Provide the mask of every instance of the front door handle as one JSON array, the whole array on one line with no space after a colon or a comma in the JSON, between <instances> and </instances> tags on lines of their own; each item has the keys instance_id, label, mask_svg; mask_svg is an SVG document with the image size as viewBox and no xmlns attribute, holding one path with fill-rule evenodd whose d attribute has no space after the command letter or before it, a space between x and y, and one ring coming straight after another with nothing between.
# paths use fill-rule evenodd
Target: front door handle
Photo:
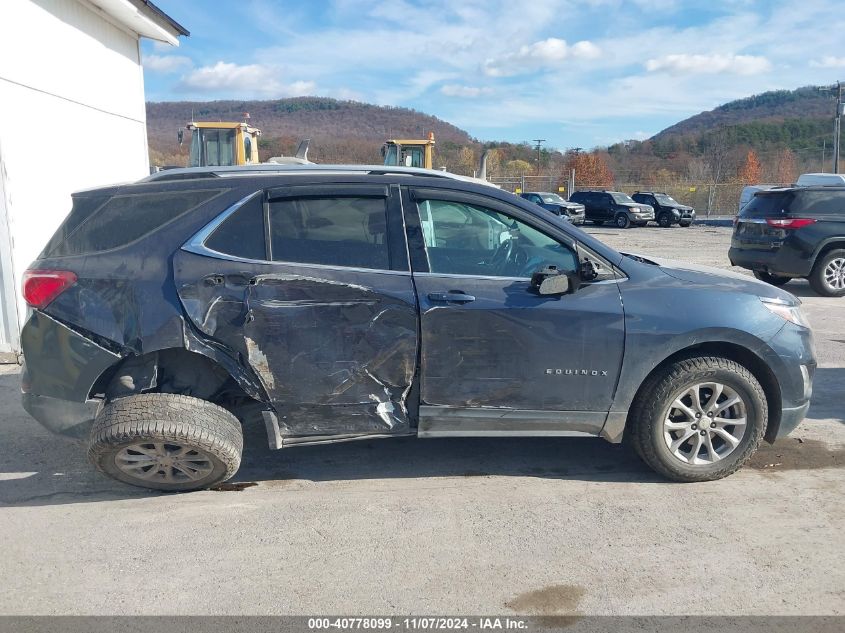
<instances>
[{"instance_id":1,"label":"front door handle","mask_svg":"<svg viewBox=\"0 0 845 633\"><path fill-rule=\"evenodd\" d=\"M431 301L459 303L467 303L475 300L474 296L466 294L461 291L450 291L448 292L437 292L429 293L428 297Z\"/></svg>"}]
</instances>

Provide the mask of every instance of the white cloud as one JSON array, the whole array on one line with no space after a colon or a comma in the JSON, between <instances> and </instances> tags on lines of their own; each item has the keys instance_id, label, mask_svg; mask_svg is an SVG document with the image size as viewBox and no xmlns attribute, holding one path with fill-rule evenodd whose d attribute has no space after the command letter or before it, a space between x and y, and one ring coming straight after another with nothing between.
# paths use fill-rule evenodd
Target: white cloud
<instances>
[{"instance_id":1,"label":"white cloud","mask_svg":"<svg viewBox=\"0 0 845 633\"><path fill-rule=\"evenodd\" d=\"M441 94L451 97L470 98L475 98L488 95L492 93L492 89L485 87L480 87L457 84L445 84L440 89Z\"/></svg>"},{"instance_id":2,"label":"white cloud","mask_svg":"<svg viewBox=\"0 0 845 633\"><path fill-rule=\"evenodd\" d=\"M192 60L188 57L175 55L162 55L150 54L143 56L142 62L145 70L162 73L171 73L184 70L193 66Z\"/></svg>"},{"instance_id":3,"label":"white cloud","mask_svg":"<svg viewBox=\"0 0 845 633\"><path fill-rule=\"evenodd\" d=\"M845 68L845 57L825 56L817 60L815 59L810 61L810 66L818 68Z\"/></svg>"},{"instance_id":4,"label":"white cloud","mask_svg":"<svg viewBox=\"0 0 845 633\"><path fill-rule=\"evenodd\" d=\"M579 41L570 47L564 39L550 38L522 46L518 51L495 58L487 59L482 69L486 75L494 77L502 77L511 76L557 65L570 58L581 59L597 59L601 54L599 47L588 41Z\"/></svg>"},{"instance_id":5,"label":"white cloud","mask_svg":"<svg viewBox=\"0 0 845 633\"><path fill-rule=\"evenodd\" d=\"M753 75L768 72L773 67L766 57L747 55L733 55L713 54L709 55L697 54L671 54L661 57L647 60L645 64L646 69L651 72L664 72L675 75L688 74L706 74L729 73L743 75Z\"/></svg>"},{"instance_id":6,"label":"white cloud","mask_svg":"<svg viewBox=\"0 0 845 633\"><path fill-rule=\"evenodd\" d=\"M265 96L282 97L303 96L316 93L316 84L312 81L297 80L291 83L285 83L280 79L281 72L274 67L258 64L240 65L219 60L216 64L195 69L182 77L180 85L183 90L207 93L228 94L239 97L254 96Z\"/></svg>"}]
</instances>

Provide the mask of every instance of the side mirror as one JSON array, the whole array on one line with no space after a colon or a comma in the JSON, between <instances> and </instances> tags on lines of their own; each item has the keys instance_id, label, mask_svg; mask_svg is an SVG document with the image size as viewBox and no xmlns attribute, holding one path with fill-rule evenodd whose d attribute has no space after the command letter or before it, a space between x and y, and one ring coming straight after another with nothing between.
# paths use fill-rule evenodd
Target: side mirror
<instances>
[{"instance_id":1,"label":"side mirror","mask_svg":"<svg viewBox=\"0 0 845 633\"><path fill-rule=\"evenodd\" d=\"M538 288L538 293L541 295L560 295L568 293L570 289L569 279L566 275L562 274L547 277L541 282Z\"/></svg>"},{"instance_id":2,"label":"side mirror","mask_svg":"<svg viewBox=\"0 0 845 633\"><path fill-rule=\"evenodd\" d=\"M533 274L531 279L530 286L533 291L542 296L551 296L568 294L576 291L580 284L580 280L577 276L564 273L554 266L546 266Z\"/></svg>"}]
</instances>

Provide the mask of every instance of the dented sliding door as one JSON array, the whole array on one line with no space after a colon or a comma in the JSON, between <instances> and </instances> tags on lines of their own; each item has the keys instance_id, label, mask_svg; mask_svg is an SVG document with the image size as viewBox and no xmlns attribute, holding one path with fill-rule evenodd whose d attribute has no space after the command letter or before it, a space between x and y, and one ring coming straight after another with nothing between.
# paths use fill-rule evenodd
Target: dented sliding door
<instances>
[{"instance_id":1,"label":"dented sliding door","mask_svg":"<svg viewBox=\"0 0 845 633\"><path fill-rule=\"evenodd\" d=\"M294 436L376 434L404 434L410 430L408 399L417 358L418 331L416 299L404 249L397 249L393 242L403 229L391 219L398 201L385 186L346 186L278 188L244 204L244 211L231 212L203 241L180 251L175 261L175 274L181 300L192 323L203 336L233 350L256 375L278 415L283 435ZM237 245L226 247L225 231L231 229L242 245L248 221L237 222L238 213L248 213L250 203L261 211L266 250L263 261L214 249L237 251Z\"/></svg>"}]
</instances>

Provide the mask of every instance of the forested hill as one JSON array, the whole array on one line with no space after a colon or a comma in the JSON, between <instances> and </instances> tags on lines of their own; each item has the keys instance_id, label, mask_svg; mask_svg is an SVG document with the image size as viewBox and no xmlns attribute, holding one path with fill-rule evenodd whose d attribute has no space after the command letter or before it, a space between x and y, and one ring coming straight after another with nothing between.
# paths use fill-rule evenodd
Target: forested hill
<instances>
[{"instance_id":1,"label":"forested hill","mask_svg":"<svg viewBox=\"0 0 845 633\"><path fill-rule=\"evenodd\" d=\"M767 92L727 103L712 110L703 112L666 128L655 136L654 141L670 136L697 134L707 132L719 127L766 123L782 124L786 121L824 118L828 120L833 116L834 108L830 93L822 93L815 87L804 87L792 91L784 90Z\"/></svg>"},{"instance_id":2,"label":"forested hill","mask_svg":"<svg viewBox=\"0 0 845 633\"><path fill-rule=\"evenodd\" d=\"M256 101L168 102L147 102L148 139L151 151L172 162L185 154L187 147L178 148L177 131L184 128L189 121L241 121L244 113L250 113L249 123L262 130L261 144L262 157L291 153L302 138L312 139L310 157L321 162L380 162L379 149L385 140L391 138L424 138L433 130L439 150L448 151L450 147L459 147L475 143L468 133L438 118L406 108L380 106L357 102L315 97L302 97L276 100Z\"/></svg>"}]
</instances>

